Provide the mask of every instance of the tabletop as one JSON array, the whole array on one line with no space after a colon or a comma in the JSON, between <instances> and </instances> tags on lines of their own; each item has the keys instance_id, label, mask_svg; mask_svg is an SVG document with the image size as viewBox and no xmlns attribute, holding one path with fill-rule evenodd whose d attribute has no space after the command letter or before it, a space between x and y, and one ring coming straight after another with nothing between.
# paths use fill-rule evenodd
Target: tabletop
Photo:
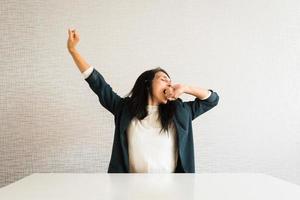
<instances>
[{"instance_id":1,"label":"tabletop","mask_svg":"<svg viewBox=\"0 0 300 200\"><path fill-rule=\"evenodd\" d=\"M277 200L300 200L300 186L272 176L266 174L254 173L205 173L191 174L178 173L165 174L154 173L150 174L134 173L129 174L123 173L40 173L34 173L0 189L0 200L81 200L128 199L132 200L139 199L147 199L151 200L168 199L176 200L181 199L188 200L192 199L213 200L264 200L268 199Z\"/></svg>"}]
</instances>

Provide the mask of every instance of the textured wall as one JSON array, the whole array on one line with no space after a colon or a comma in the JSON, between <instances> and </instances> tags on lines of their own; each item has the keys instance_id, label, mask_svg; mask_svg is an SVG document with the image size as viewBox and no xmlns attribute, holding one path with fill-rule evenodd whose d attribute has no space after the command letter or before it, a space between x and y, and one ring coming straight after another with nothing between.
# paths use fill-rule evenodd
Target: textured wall
<instances>
[{"instance_id":1,"label":"textured wall","mask_svg":"<svg viewBox=\"0 0 300 200\"><path fill-rule=\"evenodd\" d=\"M83 79L66 48L67 28L75 28L79 31L81 39L78 49L90 64L95 66L104 76L116 92L123 96L129 91L138 75L145 70L157 66L165 68L171 76L173 81L213 89L218 92L220 99L218 106L193 121L194 128L197 172L262 172L300 184L300 124L300 93L299 61L300 49L300 3L296 0L262 0L242 1L238 0L220 1L200 0L174 1L138 1L90 1L40 1L36 0L22 1L2 1L0 13L1 18L0 31L0 71L0 186L6 185L32 173L39 172L106 172L111 152L114 126L112 115L101 106L96 96ZM192 96L184 95L183 100L189 100Z\"/></svg>"}]
</instances>

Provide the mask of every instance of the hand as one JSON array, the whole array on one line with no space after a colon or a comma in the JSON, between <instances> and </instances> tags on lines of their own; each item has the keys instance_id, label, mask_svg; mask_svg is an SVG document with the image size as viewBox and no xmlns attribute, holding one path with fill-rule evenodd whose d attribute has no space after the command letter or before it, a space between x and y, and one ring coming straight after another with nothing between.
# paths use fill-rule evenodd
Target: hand
<instances>
[{"instance_id":1,"label":"hand","mask_svg":"<svg viewBox=\"0 0 300 200\"><path fill-rule=\"evenodd\" d=\"M165 95L167 99L171 101L172 100L176 100L179 96L183 94L185 90L185 86L182 84L175 84L173 85L172 85L165 90Z\"/></svg>"},{"instance_id":2,"label":"hand","mask_svg":"<svg viewBox=\"0 0 300 200\"><path fill-rule=\"evenodd\" d=\"M69 37L67 42L67 46L69 51L70 52L76 49L75 48L75 47L79 41L79 33L75 31L77 30L73 29L75 30L68 29Z\"/></svg>"}]
</instances>

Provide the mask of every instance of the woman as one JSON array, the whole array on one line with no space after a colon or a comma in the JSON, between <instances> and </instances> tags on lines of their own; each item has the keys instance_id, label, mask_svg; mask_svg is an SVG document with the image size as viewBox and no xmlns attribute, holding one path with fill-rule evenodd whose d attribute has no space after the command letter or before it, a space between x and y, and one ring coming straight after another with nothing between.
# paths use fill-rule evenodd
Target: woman
<instances>
[{"instance_id":1,"label":"woman","mask_svg":"<svg viewBox=\"0 0 300 200\"><path fill-rule=\"evenodd\" d=\"M109 165L108 173L149 173L153 172L182 173L195 173L192 124L192 120L209 110L218 104L219 98L218 94L212 90L189 86L182 84L172 84L170 77L166 71L160 68L151 69L142 73L138 78L129 94L125 97L121 97L113 91L102 75L94 68L88 64L75 48L79 40L79 34L74 30L68 29L69 36L67 44L68 50L83 76L88 83L90 87L98 97L101 104L103 106L114 115L115 129L112 153ZM184 93L196 96L193 101L183 101L178 97Z\"/></svg>"}]
</instances>

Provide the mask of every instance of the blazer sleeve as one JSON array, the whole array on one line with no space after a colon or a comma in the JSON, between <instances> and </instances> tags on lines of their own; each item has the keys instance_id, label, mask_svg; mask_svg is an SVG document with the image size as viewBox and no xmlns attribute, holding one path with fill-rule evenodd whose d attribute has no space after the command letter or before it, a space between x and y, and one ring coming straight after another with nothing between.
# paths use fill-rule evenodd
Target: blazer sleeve
<instances>
[{"instance_id":1,"label":"blazer sleeve","mask_svg":"<svg viewBox=\"0 0 300 200\"><path fill-rule=\"evenodd\" d=\"M115 115L119 104L120 104L122 97L121 97L116 93L115 93L111 87L105 80L103 76L94 68L91 74L85 79L88 83L90 87L98 97L100 104L114 115Z\"/></svg>"},{"instance_id":2,"label":"blazer sleeve","mask_svg":"<svg viewBox=\"0 0 300 200\"><path fill-rule=\"evenodd\" d=\"M193 101L189 101L183 102L184 106L185 107L187 108L191 116L192 120L193 120L202 114L206 112L214 107L218 104L219 100L219 96L216 92L211 89L208 90L211 92L211 93L209 97L203 100L200 99L196 97Z\"/></svg>"}]
</instances>

